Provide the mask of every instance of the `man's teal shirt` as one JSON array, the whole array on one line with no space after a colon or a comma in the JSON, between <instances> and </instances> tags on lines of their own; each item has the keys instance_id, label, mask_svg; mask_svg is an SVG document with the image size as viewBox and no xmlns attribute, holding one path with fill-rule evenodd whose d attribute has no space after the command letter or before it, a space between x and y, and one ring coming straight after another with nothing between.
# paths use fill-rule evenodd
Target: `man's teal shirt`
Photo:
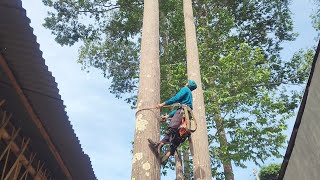
<instances>
[{"instance_id":1,"label":"man's teal shirt","mask_svg":"<svg viewBox=\"0 0 320 180\"><path fill-rule=\"evenodd\" d=\"M188 106L192 109L193 108L192 103L192 94L191 90L187 87L183 87L177 94L165 102L166 105L170 105L176 103L184 104ZM170 113L169 112L169 117L173 117L173 116L177 110L175 110Z\"/></svg>"}]
</instances>

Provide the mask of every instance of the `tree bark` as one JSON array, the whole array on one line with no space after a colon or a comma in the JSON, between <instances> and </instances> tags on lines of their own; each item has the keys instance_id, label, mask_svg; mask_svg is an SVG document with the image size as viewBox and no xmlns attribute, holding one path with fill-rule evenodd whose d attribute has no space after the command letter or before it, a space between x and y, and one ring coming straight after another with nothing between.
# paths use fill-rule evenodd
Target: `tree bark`
<instances>
[{"instance_id":1,"label":"tree bark","mask_svg":"<svg viewBox=\"0 0 320 180\"><path fill-rule=\"evenodd\" d=\"M185 180L189 180L191 179L190 168L191 170L190 165L189 153L188 149L183 149L183 162L184 174L184 178Z\"/></svg>"},{"instance_id":2,"label":"tree bark","mask_svg":"<svg viewBox=\"0 0 320 180\"><path fill-rule=\"evenodd\" d=\"M132 171L131 180L160 180L160 163L149 148L147 138L149 138L156 142L160 140L159 130L160 132L158 118L160 115L160 111L156 109L148 110L141 110L141 109L153 107L160 102L160 75L159 52L159 4L158 0L145 0L144 5L143 26L142 31L141 54L140 66L139 83L136 120L132 166Z\"/></svg>"},{"instance_id":3,"label":"tree bark","mask_svg":"<svg viewBox=\"0 0 320 180\"><path fill-rule=\"evenodd\" d=\"M219 115L215 115L215 121L217 129L217 132L221 150L227 153L221 153L220 155L224 170L225 179L228 180L234 180L234 176L233 172L232 165L231 161L229 157L228 144L226 135L223 123L223 120L221 116L217 113Z\"/></svg>"},{"instance_id":4,"label":"tree bark","mask_svg":"<svg viewBox=\"0 0 320 180\"><path fill-rule=\"evenodd\" d=\"M183 169L181 157L181 152L179 149L175 154L176 171L176 180L184 180L183 171Z\"/></svg>"},{"instance_id":5,"label":"tree bark","mask_svg":"<svg viewBox=\"0 0 320 180\"><path fill-rule=\"evenodd\" d=\"M208 141L208 135L205 114L205 110L201 79L198 52L197 44L196 33L193 14L192 4L192 0L183 0L184 19L185 23L186 38L187 60L187 64L188 78L196 81L198 88L193 91L193 100L194 114L197 121L197 131L192 134L192 142L190 145L191 151L192 149L194 172L194 179L199 180L210 180L212 179L210 158L209 154Z\"/></svg>"}]
</instances>

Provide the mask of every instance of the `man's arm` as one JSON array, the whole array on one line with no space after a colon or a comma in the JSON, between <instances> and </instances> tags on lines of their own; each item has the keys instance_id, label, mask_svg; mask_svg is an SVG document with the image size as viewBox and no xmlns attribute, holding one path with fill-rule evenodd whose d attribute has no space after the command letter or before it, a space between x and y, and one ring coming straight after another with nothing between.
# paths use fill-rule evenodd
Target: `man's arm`
<instances>
[{"instance_id":1,"label":"man's arm","mask_svg":"<svg viewBox=\"0 0 320 180\"><path fill-rule=\"evenodd\" d=\"M181 89L176 95L172 97L168 100L162 103L157 105L157 108L160 108L164 106L165 105L169 105L179 102L184 96L187 92L188 92L186 88L188 87L185 87Z\"/></svg>"},{"instance_id":2,"label":"man's arm","mask_svg":"<svg viewBox=\"0 0 320 180\"><path fill-rule=\"evenodd\" d=\"M173 110L173 111L169 113L169 114L162 117L161 120L163 122L169 119L171 120L172 116L173 117L177 110Z\"/></svg>"},{"instance_id":3,"label":"man's arm","mask_svg":"<svg viewBox=\"0 0 320 180\"><path fill-rule=\"evenodd\" d=\"M170 100L165 101L165 105L169 105L179 102L184 96L188 91L187 90L188 88L187 87L183 87L177 94L169 99Z\"/></svg>"}]
</instances>

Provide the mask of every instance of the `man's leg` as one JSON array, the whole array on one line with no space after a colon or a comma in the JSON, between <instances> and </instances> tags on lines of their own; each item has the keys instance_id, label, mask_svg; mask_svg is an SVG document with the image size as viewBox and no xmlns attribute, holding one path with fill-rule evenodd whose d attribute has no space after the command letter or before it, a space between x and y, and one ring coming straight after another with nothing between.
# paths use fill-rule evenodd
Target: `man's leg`
<instances>
[{"instance_id":1,"label":"man's leg","mask_svg":"<svg viewBox=\"0 0 320 180\"><path fill-rule=\"evenodd\" d=\"M165 135L159 143L156 143L154 142L150 139L148 139L149 143L156 149L157 149L158 153L161 154L161 149L164 144L166 144L170 143L171 139L171 137L177 130L181 123L183 116L183 109L178 109L172 118L167 131L166 131Z\"/></svg>"},{"instance_id":2,"label":"man's leg","mask_svg":"<svg viewBox=\"0 0 320 180\"><path fill-rule=\"evenodd\" d=\"M172 142L170 146L170 148L161 158L161 164L165 164L169 157L173 155L174 155L175 152L177 148L180 144L179 142Z\"/></svg>"},{"instance_id":3,"label":"man's leg","mask_svg":"<svg viewBox=\"0 0 320 180\"><path fill-rule=\"evenodd\" d=\"M160 157L161 153L161 149L163 145L163 143L161 143L161 141L158 143L155 142L150 139L147 139L149 143L149 146L158 158Z\"/></svg>"},{"instance_id":4,"label":"man's leg","mask_svg":"<svg viewBox=\"0 0 320 180\"><path fill-rule=\"evenodd\" d=\"M176 131L180 125L183 117L183 109L178 109L172 118L170 124L169 122L168 128L166 132L164 137L163 138L160 142L164 143L162 144L170 143L170 138L173 133L176 132Z\"/></svg>"},{"instance_id":5,"label":"man's leg","mask_svg":"<svg viewBox=\"0 0 320 180\"><path fill-rule=\"evenodd\" d=\"M168 127L174 129L178 129L181 123L184 113L183 109L178 109L172 118L170 122Z\"/></svg>"}]
</instances>

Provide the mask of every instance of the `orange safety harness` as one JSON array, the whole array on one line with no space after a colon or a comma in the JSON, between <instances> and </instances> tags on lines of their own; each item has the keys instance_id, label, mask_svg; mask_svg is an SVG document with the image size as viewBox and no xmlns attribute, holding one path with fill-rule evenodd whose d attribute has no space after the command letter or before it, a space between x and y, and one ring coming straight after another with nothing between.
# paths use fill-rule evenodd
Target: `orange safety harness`
<instances>
[{"instance_id":1,"label":"orange safety harness","mask_svg":"<svg viewBox=\"0 0 320 180\"><path fill-rule=\"evenodd\" d=\"M178 129L179 131L179 135L182 136L186 136L186 137L190 136L192 132L195 132L197 128L197 124L193 113L191 108L184 104L177 104L183 109L184 113L184 115L181 124Z\"/></svg>"}]
</instances>

